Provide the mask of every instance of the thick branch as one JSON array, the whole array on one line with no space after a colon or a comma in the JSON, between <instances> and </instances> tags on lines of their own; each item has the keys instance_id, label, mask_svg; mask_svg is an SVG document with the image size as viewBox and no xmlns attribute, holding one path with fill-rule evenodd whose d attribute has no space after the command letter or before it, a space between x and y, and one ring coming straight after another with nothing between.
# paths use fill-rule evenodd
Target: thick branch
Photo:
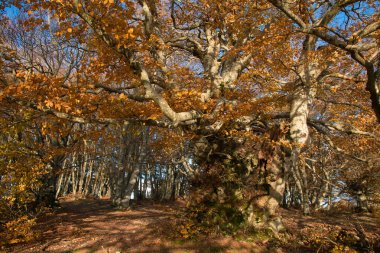
<instances>
[{"instance_id":1,"label":"thick branch","mask_svg":"<svg viewBox=\"0 0 380 253\"><path fill-rule=\"evenodd\" d=\"M82 124L86 123L101 124L122 124L126 125L132 123L143 123L147 125L160 127L167 128L173 128L177 126L170 122L148 119L139 118L127 119L103 118L94 117L88 118L81 116L76 116L53 109L53 108L37 106L36 104L32 102L19 100L11 96L7 96L6 99L10 102L15 103L22 106L47 114L52 115L58 118L67 120L73 122ZM185 123L180 125L186 125Z\"/></svg>"}]
</instances>

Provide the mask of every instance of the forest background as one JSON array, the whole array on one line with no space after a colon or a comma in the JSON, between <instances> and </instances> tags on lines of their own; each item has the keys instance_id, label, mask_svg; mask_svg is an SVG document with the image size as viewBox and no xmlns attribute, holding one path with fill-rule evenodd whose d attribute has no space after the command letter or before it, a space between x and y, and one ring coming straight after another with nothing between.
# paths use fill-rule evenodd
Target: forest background
<instances>
[{"instance_id":1,"label":"forest background","mask_svg":"<svg viewBox=\"0 0 380 253\"><path fill-rule=\"evenodd\" d=\"M209 1L171 0L108 0L102 1L80 0L65 1L61 0L6 0L0 2L0 128L0 231L3 244L14 244L33 239L33 225L43 213L57 205L58 198L70 194L76 196L109 197L115 207L130 208L132 194L134 199L175 200L182 198L186 200L187 228L181 232L186 238L206 233L234 234L245 228L282 232L280 208L299 209L306 215L332 209L338 202L358 212L378 212L380 197L380 130L379 43L380 31L379 2L372 0L287 1L277 0Z\"/></svg>"}]
</instances>

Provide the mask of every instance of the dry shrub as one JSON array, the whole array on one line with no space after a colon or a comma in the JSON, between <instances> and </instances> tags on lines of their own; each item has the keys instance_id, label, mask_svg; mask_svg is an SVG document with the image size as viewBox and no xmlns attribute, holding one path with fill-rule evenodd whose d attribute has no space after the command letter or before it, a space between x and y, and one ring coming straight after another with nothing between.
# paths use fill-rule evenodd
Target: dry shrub
<instances>
[{"instance_id":1,"label":"dry shrub","mask_svg":"<svg viewBox=\"0 0 380 253\"><path fill-rule=\"evenodd\" d=\"M13 220L9 221L2 226L0 234L0 243L4 245L9 245L16 244L22 242L27 242L32 240L36 237L32 230L33 226L36 224L35 219L31 219L26 216L22 216Z\"/></svg>"},{"instance_id":2,"label":"dry shrub","mask_svg":"<svg viewBox=\"0 0 380 253\"><path fill-rule=\"evenodd\" d=\"M301 230L301 236L302 234L301 243L302 245L311 250L316 250L319 252L331 252L335 253L342 252L347 252L351 253L356 252L375 252L374 250L375 246L374 242L369 242L368 239L363 231L359 229L353 230L348 230L337 226L325 224L318 224L305 228Z\"/></svg>"},{"instance_id":3,"label":"dry shrub","mask_svg":"<svg viewBox=\"0 0 380 253\"><path fill-rule=\"evenodd\" d=\"M355 209L355 207L353 203L347 200L343 199L342 199L337 202L335 202L327 212L330 214L334 214L349 213L353 213Z\"/></svg>"}]
</instances>

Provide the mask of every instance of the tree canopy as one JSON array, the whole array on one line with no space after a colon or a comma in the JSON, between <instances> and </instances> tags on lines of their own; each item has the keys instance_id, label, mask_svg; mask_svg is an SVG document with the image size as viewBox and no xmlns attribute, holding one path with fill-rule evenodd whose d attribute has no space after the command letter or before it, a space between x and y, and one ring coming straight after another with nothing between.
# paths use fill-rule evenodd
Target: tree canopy
<instances>
[{"instance_id":1,"label":"tree canopy","mask_svg":"<svg viewBox=\"0 0 380 253\"><path fill-rule=\"evenodd\" d=\"M380 16L379 0L316 0L310 1L254 0L198 1L188 0L49 0L8 0L1 2L0 59L1 146L0 161L0 212L9 214L0 223L26 219L14 210L22 210L25 215L31 206L36 210L42 202L53 205L57 197L68 192L101 195L109 194L117 206L129 207L131 193L139 186L141 197L150 188L157 198L168 199L188 195L190 216L209 228L224 224L220 229L231 233L243 224L258 226L257 217L265 217L263 226L270 226L280 206L295 206L308 214L346 196L363 211L379 201L380 145L380 73ZM219 213L218 219L213 219L214 213Z\"/></svg>"}]
</instances>

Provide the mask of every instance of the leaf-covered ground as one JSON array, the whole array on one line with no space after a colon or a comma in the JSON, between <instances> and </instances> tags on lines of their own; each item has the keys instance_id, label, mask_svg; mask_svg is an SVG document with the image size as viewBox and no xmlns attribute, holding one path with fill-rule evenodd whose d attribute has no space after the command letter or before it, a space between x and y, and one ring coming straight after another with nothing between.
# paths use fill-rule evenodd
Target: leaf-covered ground
<instances>
[{"instance_id":1,"label":"leaf-covered ground","mask_svg":"<svg viewBox=\"0 0 380 253\"><path fill-rule=\"evenodd\" d=\"M264 236L257 236L242 238L223 237L201 238L188 240L180 239L176 227L176 220L181 209L179 204L158 204L150 202L135 206L130 210L116 210L111 207L109 200L87 200L66 200L61 202L61 208L42 220L36 229L39 236L37 240L31 243L20 245L16 245L6 250L6 252L92 252L103 252L107 253L122 252L312 252L318 250L322 252L332 246L339 250L339 243L329 234L341 231L353 232L355 228L354 223L359 224L363 227L369 240L375 241L380 237L379 220L370 216L344 215L320 215L316 217L305 217L294 211L284 211L283 215L288 232L285 236L280 236L278 242Z\"/></svg>"}]
</instances>

